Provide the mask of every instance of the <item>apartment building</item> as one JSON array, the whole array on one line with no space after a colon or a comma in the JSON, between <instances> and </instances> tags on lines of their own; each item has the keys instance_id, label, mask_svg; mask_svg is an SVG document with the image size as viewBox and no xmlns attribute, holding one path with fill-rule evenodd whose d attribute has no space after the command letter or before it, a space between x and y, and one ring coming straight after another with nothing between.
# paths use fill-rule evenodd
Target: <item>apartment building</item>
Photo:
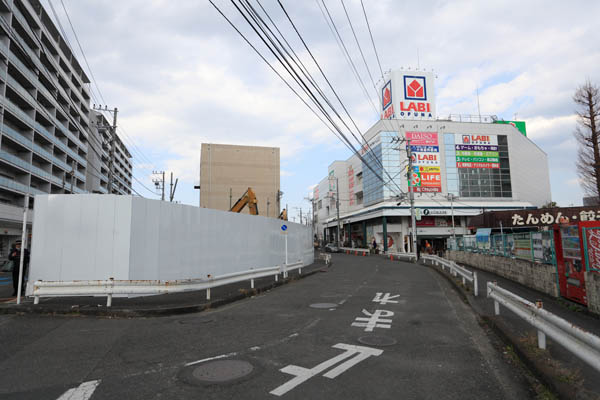
<instances>
[{"instance_id":1,"label":"apartment building","mask_svg":"<svg viewBox=\"0 0 600 400\"><path fill-rule=\"evenodd\" d=\"M91 111L90 81L73 53L46 11L38 0L0 0L0 106L2 110L0 117L0 258L5 257L9 243L20 235L23 208L26 196L30 196L30 209L35 206L35 194L56 193L83 193L90 192L107 193L107 160L102 160L106 152L98 140L97 146L92 146L91 136L97 124L97 116ZM116 193L130 193L131 181L131 157L124 146L118 140L116 170ZM95 183L87 181L94 175L99 179ZM88 168L90 158L96 168Z\"/></svg>"}]
</instances>

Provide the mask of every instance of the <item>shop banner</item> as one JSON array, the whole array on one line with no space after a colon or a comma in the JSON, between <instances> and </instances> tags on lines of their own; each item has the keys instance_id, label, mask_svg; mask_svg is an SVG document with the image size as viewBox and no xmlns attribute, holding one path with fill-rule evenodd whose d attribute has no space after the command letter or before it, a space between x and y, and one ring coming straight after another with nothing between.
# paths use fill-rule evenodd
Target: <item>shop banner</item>
<instances>
[{"instance_id":1,"label":"shop banner","mask_svg":"<svg viewBox=\"0 0 600 400\"><path fill-rule=\"evenodd\" d=\"M426 187L441 187L441 174L439 173L421 173L421 186Z\"/></svg>"},{"instance_id":2,"label":"shop banner","mask_svg":"<svg viewBox=\"0 0 600 400\"><path fill-rule=\"evenodd\" d=\"M440 167L436 166L414 166L413 168L416 172L425 173L439 173L441 172Z\"/></svg>"},{"instance_id":3,"label":"shop banner","mask_svg":"<svg viewBox=\"0 0 600 400\"><path fill-rule=\"evenodd\" d=\"M457 168L484 168L497 169L501 168L499 163L494 163L474 162L457 162Z\"/></svg>"},{"instance_id":4,"label":"shop banner","mask_svg":"<svg viewBox=\"0 0 600 400\"><path fill-rule=\"evenodd\" d=\"M438 136L437 132L406 132L406 139L411 141L411 146L417 145L421 146L438 146Z\"/></svg>"},{"instance_id":5,"label":"shop banner","mask_svg":"<svg viewBox=\"0 0 600 400\"><path fill-rule=\"evenodd\" d=\"M441 187L412 187L412 191L416 193L440 193L441 191Z\"/></svg>"},{"instance_id":6,"label":"shop banner","mask_svg":"<svg viewBox=\"0 0 600 400\"><path fill-rule=\"evenodd\" d=\"M480 135L474 134L476 135L466 134L455 134L455 143L465 145L488 145L497 146L498 144L496 135Z\"/></svg>"},{"instance_id":7,"label":"shop banner","mask_svg":"<svg viewBox=\"0 0 600 400\"><path fill-rule=\"evenodd\" d=\"M415 145L411 145L411 148L412 152L439 152L439 146L433 146Z\"/></svg>"},{"instance_id":8,"label":"shop banner","mask_svg":"<svg viewBox=\"0 0 600 400\"><path fill-rule=\"evenodd\" d=\"M485 163L499 163L499 158L497 157L475 157L457 156L456 159L457 162L466 162Z\"/></svg>"},{"instance_id":9,"label":"shop banner","mask_svg":"<svg viewBox=\"0 0 600 400\"><path fill-rule=\"evenodd\" d=\"M454 146L456 150L478 151L492 151L497 152L498 150L498 146L496 145L464 145L458 144Z\"/></svg>"},{"instance_id":10,"label":"shop banner","mask_svg":"<svg viewBox=\"0 0 600 400\"><path fill-rule=\"evenodd\" d=\"M433 152L423 152L421 153L412 153L412 159L413 165L422 166L440 166L440 154Z\"/></svg>"},{"instance_id":11,"label":"shop banner","mask_svg":"<svg viewBox=\"0 0 600 400\"><path fill-rule=\"evenodd\" d=\"M491 151L463 151L459 150L457 151L456 152L456 156L473 157L492 157L499 158L499 152Z\"/></svg>"}]
</instances>

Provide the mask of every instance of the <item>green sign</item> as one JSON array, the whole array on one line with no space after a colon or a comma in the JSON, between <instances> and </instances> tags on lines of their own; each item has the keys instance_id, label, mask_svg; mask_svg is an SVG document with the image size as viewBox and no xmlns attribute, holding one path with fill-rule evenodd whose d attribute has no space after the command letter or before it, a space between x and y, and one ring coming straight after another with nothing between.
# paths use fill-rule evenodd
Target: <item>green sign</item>
<instances>
[{"instance_id":1,"label":"green sign","mask_svg":"<svg viewBox=\"0 0 600 400\"><path fill-rule=\"evenodd\" d=\"M417 187L421 187L421 176L420 172L414 171L413 171L410 177L410 179L408 183L409 187L413 186Z\"/></svg>"},{"instance_id":2,"label":"green sign","mask_svg":"<svg viewBox=\"0 0 600 400\"><path fill-rule=\"evenodd\" d=\"M507 121L501 120L503 121L498 120L500 121L495 121L495 123L502 124L508 124L513 125L517 130L518 128L519 132L525 136L527 136L526 131L526 125L525 121Z\"/></svg>"},{"instance_id":3,"label":"green sign","mask_svg":"<svg viewBox=\"0 0 600 400\"><path fill-rule=\"evenodd\" d=\"M456 159L457 162L473 162L492 163L499 163L499 158L495 157L463 157L457 156Z\"/></svg>"},{"instance_id":4,"label":"green sign","mask_svg":"<svg viewBox=\"0 0 600 400\"><path fill-rule=\"evenodd\" d=\"M499 152L489 151L471 151L457 150L456 152L456 156L475 157L493 157L498 158L499 156Z\"/></svg>"}]
</instances>

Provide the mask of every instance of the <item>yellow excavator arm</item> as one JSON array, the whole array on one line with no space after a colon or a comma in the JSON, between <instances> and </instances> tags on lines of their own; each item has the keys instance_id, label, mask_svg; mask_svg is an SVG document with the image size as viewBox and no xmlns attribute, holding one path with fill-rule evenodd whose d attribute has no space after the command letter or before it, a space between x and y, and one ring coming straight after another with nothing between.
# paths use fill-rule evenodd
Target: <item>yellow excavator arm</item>
<instances>
[{"instance_id":1,"label":"yellow excavator arm","mask_svg":"<svg viewBox=\"0 0 600 400\"><path fill-rule=\"evenodd\" d=\"M232 207L230 211L233 212L240 213L247 204L251 215L259 215L257 201L256 196L253 190L249 187L245 193L238 200Z\"/></svg>"},{"instance_id":2,"label":"yellow excavator arm","mask_svg":"<svg viewBox=\"0 0 600 400\"><path fill-rule=\"evenodd\" d=\"M283 209L280 214L278 218L282 220L286 220L286 221L288 220L287 213L287 209Z\"/></svg>"}]
</instances>

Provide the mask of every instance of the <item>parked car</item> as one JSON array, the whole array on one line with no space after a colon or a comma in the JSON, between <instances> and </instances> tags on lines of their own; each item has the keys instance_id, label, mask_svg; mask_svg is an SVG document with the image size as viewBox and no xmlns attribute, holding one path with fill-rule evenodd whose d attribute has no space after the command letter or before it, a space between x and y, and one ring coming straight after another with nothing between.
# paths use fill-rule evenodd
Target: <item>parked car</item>
<instances>
[{"instance_id":1,"label":"parked car","mask_svg":"<svg viewBox=\"0 0 600 400\"><path fill-rule=\"evenodd\" d=\"M335 243L330 243L326 244L324 249L326 253L327 252L334 253L340 252L339 251L338 245L337 247Z\"/></svg>"}]
</instances>

